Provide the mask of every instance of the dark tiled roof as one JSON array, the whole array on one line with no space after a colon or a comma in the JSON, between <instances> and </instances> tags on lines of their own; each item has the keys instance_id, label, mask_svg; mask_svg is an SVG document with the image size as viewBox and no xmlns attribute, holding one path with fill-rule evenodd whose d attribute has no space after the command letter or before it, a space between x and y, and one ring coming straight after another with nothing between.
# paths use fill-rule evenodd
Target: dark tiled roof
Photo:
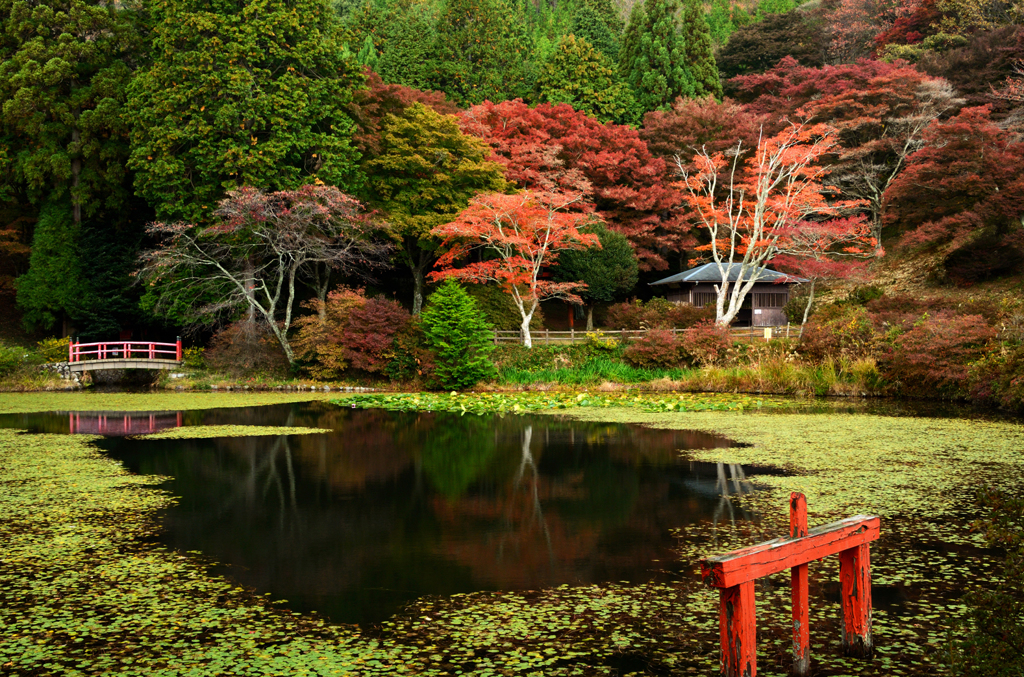
<instances>
[{"instance_id":1,"label":"dark tiled roof","mask_svg":"<svg viewBox=\"0 0 1024 677\"><path fill-rule=\"evenodd\" d=\"M718 265L712 262L657 281L649 284L658 285L676 283L721 282L722 278ZM778 281L791 282L806 282L803 278L789 275L768 269L764 269L758 277L758 282L774 282ZM722 266L728 270L728 281L733 282L737 280L742 267L742 263L723 263ZM746 280L750 278L745 275Z\"/></svg>"}]
</instances>

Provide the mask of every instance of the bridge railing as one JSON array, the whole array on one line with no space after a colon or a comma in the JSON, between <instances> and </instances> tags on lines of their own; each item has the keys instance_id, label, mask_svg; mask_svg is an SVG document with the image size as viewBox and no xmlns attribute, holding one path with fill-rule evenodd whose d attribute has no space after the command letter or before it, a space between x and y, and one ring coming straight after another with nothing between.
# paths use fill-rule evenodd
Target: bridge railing
<instances>
[{"instance_id":1,"label":"bridge railing","mask_svg":"<svg viewBox=\"0 0 1024 677\"><path fill-rule=\"evenodd\" d=\"M71 341L69 345L69 362L74 363L90 360L125 359L149 359L182 361L182 344L179 337L175 343L128 341L85 343Z\"/></svg>"}]
</instances>

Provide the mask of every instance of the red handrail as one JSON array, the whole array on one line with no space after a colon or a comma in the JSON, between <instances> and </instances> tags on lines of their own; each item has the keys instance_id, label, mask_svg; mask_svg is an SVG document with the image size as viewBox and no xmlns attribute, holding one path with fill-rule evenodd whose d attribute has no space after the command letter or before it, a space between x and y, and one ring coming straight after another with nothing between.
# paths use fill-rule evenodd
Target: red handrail
<instances>
[{"instance_id":1,"label":"red handrail","mask_svg":"<svg viewBox=\"0 0 1024 677\"><path fill-rule=\"evenodd\" d=\"M97 360L114 359L159 359L182 362L182 346L180 338L175 343L155 342L129 341L83 343L73 341L69 342L69 363L81 362L85 359Z\"/></svg>"}]
</instances>

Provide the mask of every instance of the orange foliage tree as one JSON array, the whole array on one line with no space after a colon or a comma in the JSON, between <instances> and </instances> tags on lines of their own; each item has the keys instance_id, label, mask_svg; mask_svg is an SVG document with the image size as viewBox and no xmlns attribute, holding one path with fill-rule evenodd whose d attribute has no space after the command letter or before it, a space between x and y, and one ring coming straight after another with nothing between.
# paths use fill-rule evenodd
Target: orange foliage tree
<instances>
[{"instance_id":1,"label":"orange foliage tree","mask_svg":"<svg viewBox=\"0 0 1024 677\"><path fill-rule=\"evenodd\" d=\"M580 233L578 228L593 216L565 210L582 197L557 193L526 191L517 195L485 194L475 197L457 219L434 229L432 234L443 239L442 248L447 250L434 267L442 269L430 274L432 280L451 277L473 283L499 283L512 298L521 315L521 329L524 345L532 348L530 322L541 300L560 299L579 304L583 302L575 292L587 287L583 282L556 282L542 277L542 270L556 261L560 251L601 247L596 235ZM477 250L482 250L484 260L458 265Z\"/></svg>"},{"instance_id":2,"label":"orange foliage tree","mask_svg":"<svg viewBox=\"0 0 1024 677\"><path fill-rule=\"evenodd\" d=\"M835 131L827 126L793 124L774 137L760 138L754 154L745 160L741 141L730 153L733 158L730 163L723 152L710 154L703 150L695 155L691 164L677 160L685 201L697 226L705 232L708 243L697 248L717 264L722 281L716 285L716 322L726 326L735 318L749 292L771 260L795 244L793 228L804 221L821 221L857 206L856 201L828 202L821 181L829 169L818 162L837 145Z\"/></svg>"}]
</instances>

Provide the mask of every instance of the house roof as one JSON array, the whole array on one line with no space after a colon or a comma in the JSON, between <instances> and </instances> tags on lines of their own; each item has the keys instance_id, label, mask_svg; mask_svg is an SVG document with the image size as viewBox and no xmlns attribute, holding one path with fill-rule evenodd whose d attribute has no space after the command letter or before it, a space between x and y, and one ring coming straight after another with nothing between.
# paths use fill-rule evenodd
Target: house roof
<instances>
[{"instance_id":1,"label":"house roof","mask_svg":"<svg viewBox=\"0 0 1024 677\"><path fill-rule=\"evenodd\" d=\"M722 276L717 263L712 262L651 283L651 286L676 283L721 282ZM758 276L757 282L789 282L798 283L807 281L801 278L765 268ZM728 281L735 282L738 278L742 267L742 263L725 263L721 265L728 270Z\"/></svg>"}]
</instances>

